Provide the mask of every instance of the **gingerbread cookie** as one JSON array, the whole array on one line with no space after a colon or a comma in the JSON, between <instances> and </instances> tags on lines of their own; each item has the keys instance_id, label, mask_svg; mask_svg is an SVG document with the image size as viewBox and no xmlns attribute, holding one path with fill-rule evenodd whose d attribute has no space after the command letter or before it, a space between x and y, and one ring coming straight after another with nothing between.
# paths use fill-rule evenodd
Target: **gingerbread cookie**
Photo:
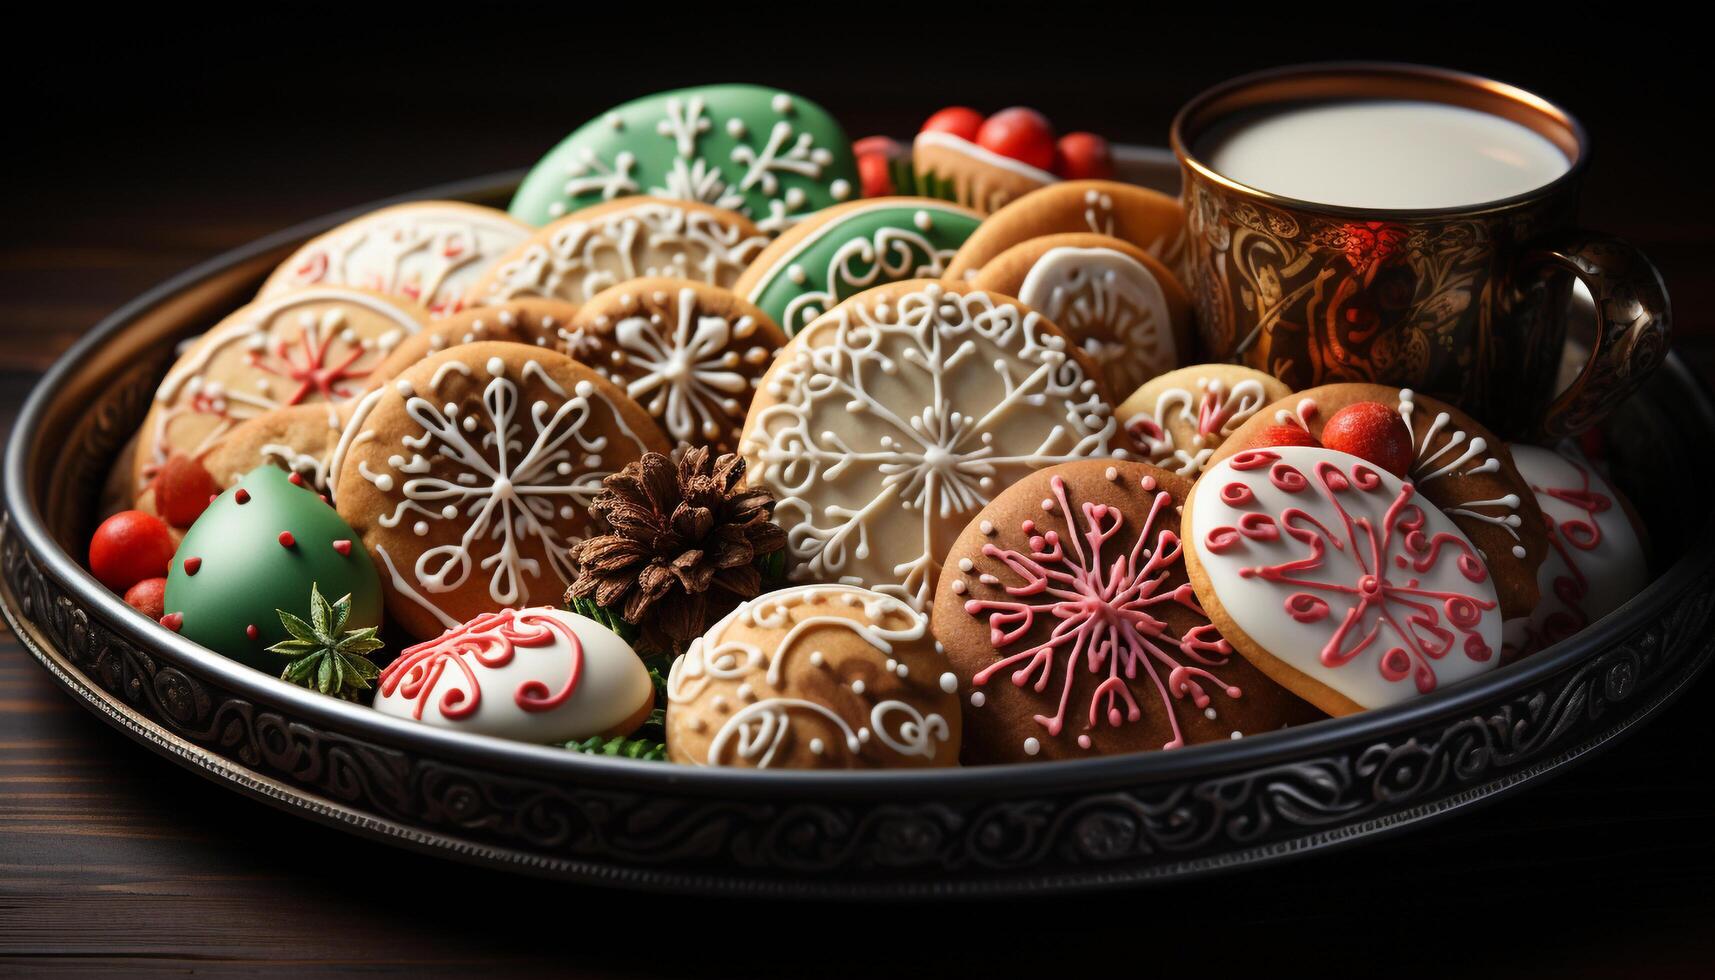
<instances>
[{"instance_id":1,"label":"gingerbread cookie","mask_svg":"<svg viewBox=\"0 0 1715 980\"><path fill-rule=\"evenodd\" d=\"M845 769L906 768L955 765L959 755L960 719L956 682L929 632L928 617L897 599L848 585L806 585L779 590L746 602L713 626L674 663L668 677L666 722L669 757L674 762L756 768Z\"/></svg>"},{"instance_id":2,"label":"gingerbread cookie","mask_svg":"<svg viewBox=\"0 0 1715 980\"><path fill-rule=\"evenodd\" d=\"M1190 585L1182 557L1179 511L1192 482L1147 464L1114 460L1088 460L1056 466L1028 475L994 500L952 545L941 578L931 622L966 695L964 762L974 763L1021 761L1172 748L1189 743L1226 740L1313 720L1323 715L1238 657L1205 616Z\"/></svg>"},{"instance_id":3,"label":"gingerbread cookie","mask_svg":"<svg viewBox=\"0 0 1715 980\"><path fill-rule=\"evenodd\" d=\"M918 133L913 142L913 167L917 173L953 190L955 200L984 215L993 214L1010 203L1034 191L1059 181L1053 173L985 148L952 132L934 130Z\"/></svg>"},{"instance_id":4,"label":"gingerbread cookie","mask_svg":"<svg viewBox=\"0 0 1715 980\"><path fill-rule=\"evenodd\" d=\"M1373 445L1378 440L1395 439L1401 443L1393 472L1412 481L1425 499L1446 513L1476 547L1491 571L1506 617L1530 615L1538 599L1536 572L1549 550L1541 512L1503 442L1458 408L1406 389L1359 383L1340 383L1302 391L1267 406L1239 428L1212 454L1211 463L1272 440L1262 438L1268 426L1288 426L1306 432L1319 444L1359 455L1386 467ZM1372 415L1398 435L1379 429L1366 429ZM1335 424L1341 413L1360 425ZM1331 423L1343 439L1326 432Z\"/></svg>"},{"instance_id":5,"label":"gingerbread cookie","mask_svg":"<svg viewBox=\"0 0 1715 980\"><path fill-rule=\"evenodd\" d=\"M1190 350L1190 298L1174 276L1159 261L1129 243L1105 235L1071 233L1034 238L1013 246L985 264L972 282L976 287L1013 296L1050 319L1084 349L1099 366L1111 390L1128 393L1150 379L1176 368L1182 356Z\"/></svg>"},{"instance_id":6,"label":"gingerbread cookie","mask_svg":"<svg viewBox=\"0 0 1715 980\"><path fill-rule=\"evenodd\" d=\"M1596 472L1590 461L1535 446L1515 444L1509 447L1512 459L1533 493L1545 519L1550 551L1537 573L1540 598L1534 611L1527 617L1508 619L1504 625L1503 662L1510 662L1568 638L1620 606L1650 582L1645 546L1638 525L1622 497Z\"/></svg>"},{"instance_id":7,"label":"gingerbread cookie","mask_svg":"<svg viewBox=\"0 0 1715 980\"><path fill-rule=\"evenodd\" d=\"M889 197L834 206L803 220L763 250L732 288L762 309L791 335L848 297L869 288L908 279L941 277L954 253L982 221L975 212L945 201L912 197Z\"/></svg>"},{"instance_id":8,"label":"gingerbread cookie","mask_svg":"<svg viewBox=\"0 0 1715 980\"><path fill-rule=\"evenodd\" d=\"M1118 453L1118 429L1108 396L1089 362L1048 320L1009 299L961 284L914 280L861 292L804 328L782 351L764 379L746 421L741 451L750 462L750 480L777 495L776 519L787 531L792 581L837 581L866 586L928 608L940 560L970 517L1001 491L1032 471L1064 461Z\"/></svg>"},{"instance_id":9,"label":"gingerbread cookie","mask_svg":"<svg viewBox=\"0 0 1715 980\"><path fill-rule=\"evenodd\" d=\"M1318 446L1281 446L1239 452L1209 466L1194 486L1183 516L1186 533L1185 557L1198 598L1221 634L1255 666L1301 697L1335 716L1390 705L1491 670L1499 663L1502 615L1493 577L1471 543L1447 516L1421 499L1412 485L1359 457Z\"/></svg>"},{"instance_id":10,"label":"gingerbread cookie","mask_svg":"<svg viewBox=\"0 0 1715 980\"><path fill-rule=\"evenodd\" d=\"M270 464L296 476L318 494L331 495L328 464L345 424L351 417L354 404L350 401L339 404L294 405L270 411L237 425L201 461L218 488L229 488L259 465Z\"/></svg>"},{"instance_id":11,"label":"gingerbread cookie","mask_svg":"<svg viewBox=\"0 0 1715 980\"><path fill-rule=\"evenodd\" d=\"M430 326L398 345L371 374L370 386L379 386L430 355L460 344L488 341L517 343L546 347L555 347L578 307L558 300L527 297L493 306L471 307L433 322Z\"/></svg>"},{"instance_id":12,"label":"gingerbread cookie","mask_svg":"<svg viewBox=\"0 0 1715 980\"><path fill-rule=\"evenodd\" d=\"M1074 232L1099 234L1127 241L1171 270L1181 283L1187 282L1184 213L1178 201L1160 192L1107 180L1077 180L1057 183L1029 193L989 216L953 257L946 274L949 279L968 279L1006 250L1032 238Z\"/></svg>"},{"instance_id":13,"label":"gingerbread cookie","mask_svg":"<svg viewBox=\"0 0 1715 980\"><path fill-rule=\"evenodd\" d=\"M434 316L448 315L462 308L467 290L498 258L525 241L532 229L498 210L454 201L422 201L380 209L341 225L309 241L277 268L260 290L259 300L311 286L340 285L365 289L407 300L425 308Z\"/></svg>"},{"instance_id":14,"label":"gingerbread cookie","mask_svg":"<svg viewBox=\"0 0 1715 980\"><path fill-rule=\"evenodd\" d=\"M527 297L544 297L579 305L601 290L641 277L669 277L689 279L730 287L769 240L750 222L736 213L698 203L637 197L589 208L540 229L526 242L501 259L471 291L472 303L491 305Z\"/></svg>"},{"instance_id":15,"label":"gingerbread cookie","mask_svg":"<svg viewBox=\"0 0 1715 980\"><path fill-rule=\"evenodd\" d=\"M358 397L386 354L427 324L423 312L378 295L346 288L318 287L291 292L242 307L191 343L160 384L141 432L134 460L134 485L140 492L171 453L198 458L214 447L236 424L274 409L291 405L337 403Z\"/></svg>"},{"instance_id":16,"label":"gingerbread cookie","mask_svg":"<svg viewBox=\"0 0 1715 980\"><path fill-rule=\"evenodd\" d=\"M754 390L787 337L766 313L721 287L681 279L645 278L614 286L590 299L562 332L562 349L619 386L650 413L668 435L682 446L705 445L720 453L735 449Z\"/></svg>"},{"instance_id":17,"label":"gingerbread cookie","mask_svg":"<svg viewBox=\"0 0 1715 980\"><path fill-rule=\"evenodd\" d=\"M1268 405L1288 396L1292 390L1270 375L1244 366L1225 364L1204 364L1187 367L1153 378L1131 394L1115 411L1123 427L1148 462L1195 479L1217 448L1242 425Z\"/></svg>"},{"instance_id":18,"label":"gingerbread cookie","mask_svg":"<svg viewBox=\"0 0 1715 980\"><path fill-rule=\"evenodd\" d=\"M794 94L753 85L726 84L699 86L654 94L620 105L580 127L539 161L525 178L511 204L511 214L535 226L620 197L643 194L710 205L742 214L770 234L776 234L811 212L856 197L860 185L850 144L839 124L823 108Z\"/></svg>"},{"instance_id":19,"label":"gingerbread cookie","mask_svg":"<svg viewBox=\"0 0 1715 980\"><path fill-rule=\"evenodd\" d=\"M381 567L389 615L412 636L426 639L486 612L558 598L572 577L567 552L589 525L588 507L607 476L650 451L667 452L668 444L647 414L593 370L557 352L518 344L486 342L457 346L427 358L361 399L330 464L339 511L361 536Z\"/></svg>"},{"instance_id":20,"label":"gingerbread cookie","mask_svg":"<svg viewBox=\"0 0 1715 980\"><path fill-rule=\"evenodd\" d=\"M541 744L629 734L646 720L654 704L655 690L646 667L624 640L594 620L550 606L488 612L431 640L407 648L379 674L374 707L384 713L450 729Z\"/></svg>"}]
</instances>

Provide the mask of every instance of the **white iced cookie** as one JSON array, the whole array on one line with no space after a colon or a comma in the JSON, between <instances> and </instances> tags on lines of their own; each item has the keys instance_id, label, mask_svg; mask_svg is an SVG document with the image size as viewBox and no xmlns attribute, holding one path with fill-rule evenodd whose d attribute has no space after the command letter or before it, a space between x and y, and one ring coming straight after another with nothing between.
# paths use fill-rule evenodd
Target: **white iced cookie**
<instances>
[{"instance_id":1,"label":"white iced cookie","mask_svg":"<svg viewBox=\"0 0 1715 980\"><path fill-rule=\"evenodd\" d=\"M901 598L920 610L931 604L940 560L971 517L997 494L1031 471L1070 460L1121 454L1109 397L1086 359L1050 321L1008 299L964 284L913 279L859 293L805 327L781 350L753 400L739 448L750 464L751 481L777 495L776 520L787 530L791 579L860 585Z\"/></svg>"},{"instance_id":2,"label":"white iced cookie","mask_svg":"<svg viewBox=\"0 0 1715 980\"><path fill-rule=\"evenodd\" d=\"M374 707L384 713L446 728L533 743L565 742L600 735L627 735L646 719L654 704L654 686L641 660L624 640L593 620L548 606L486 613L435 638L405 649L379 676Z\"/></svg>"},{"instance_id":3,"label":"white iced cookie","mask_svg":"<svg viewBox=\"0 0 1715 980\"><path fill-rule=\"evenodd\" d=\"M846 585L808 585L775 591L744 603L698 638L674 665L668 677L666 722L669 759L682 763L760 768L892 768L954 765L958 759L960 727L957 681L928 629L928 617L895 598Z\"/></svg>"},{"instance_id":4,"label":"white iced cookie","mask_svg":"<svg viewBox=\"0 0 1715 980\"><path fill-rule=\"evenodd\" d=\"M1532 615L1505 621L1503 659L1510 662L1568 638L1625 603L1650 581L1644 545L1620 497L1586 461L1574 460L1549 449L1513 443L1510 447L1514 464L1531 489L1543 513L1551 546L1538 572L1540 598Z\"/></svg>"},{"instance_id":5,"label":"white iced cookie","mask_svg":"<svg viewBox=\"0 0 1715 980\"><path fill-rule=\"evenodd\" d=\"M1292 390L1269 374L1234 364L1204 364L1185 367L1153 378L1134 391L1116 408L1116 416L1146 461L1194 479L1219 447L1241 426L1268 405L1288 396Z\"/></svg>"}]
</instances>

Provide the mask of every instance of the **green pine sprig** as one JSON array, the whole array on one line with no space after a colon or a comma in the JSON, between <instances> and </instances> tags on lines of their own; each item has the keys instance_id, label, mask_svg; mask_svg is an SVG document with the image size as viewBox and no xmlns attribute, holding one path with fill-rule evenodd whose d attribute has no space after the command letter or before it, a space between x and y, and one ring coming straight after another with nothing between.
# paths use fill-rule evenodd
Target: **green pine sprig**
<instances>
[{"instance_id":1,"label":"green pine sprig","mask_svg":"<svg viewBox=\"0 0 1715 980\"><path fill-rule=\"evenodd\" d=\"M890 172L895 194L899 196L918 196L957 202L958 198L954 182L933 172L920 172L916 170L912 158L908 155L890 161Z\"/></svg>"},{"instance_id":2,"label":"green pine sprig","mask_svg":"<svg viewBox=\"0 0 1715 980\"><path fill-rule=\"evenodd\" d=\"M617 612L596 604L594 599L587 598L575 598L570 601L570 611L596 621L617 635L629 645L635 644L641 632L640 628L621 617Z\"/></svg>"},{"instance_id":3,"label":"green pine sprig","mask_svg":"<svg viewBox=\"0 0 1715 980\"><path fill-rule=\"evenodd\" d=\"M349 593L330 606L316 584L312 585L309 623L285 610L277 610L282 625L292 637L268 647L268 651L292 658L280 675L282 680L342 699L356 701L362 691L368 690L380 671L365 655L384 646L373 626L347 632L344 628L350 613L351 599Z\"/></svg>"},{"instance_id":4,"label":"green pine sprig","mask_svg":"<svg viewBox=\"0 0 1715 980\"><path fill-rule=\"evenodd\" d=\"M587 739L564 743L563 747L569 750L587 754L602 755L647 761L666 761L666 745L657 739L594 736Z\"/></svg>"}]
</instances>

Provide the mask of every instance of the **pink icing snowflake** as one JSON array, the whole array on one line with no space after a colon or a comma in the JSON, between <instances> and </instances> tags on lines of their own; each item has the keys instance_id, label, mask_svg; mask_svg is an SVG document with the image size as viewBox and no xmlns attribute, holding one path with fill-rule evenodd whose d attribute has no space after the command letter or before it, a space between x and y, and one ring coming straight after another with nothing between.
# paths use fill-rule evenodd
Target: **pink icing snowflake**
<instances>
[{"instance_id":1,"label":"pink icing snowflake","mask_svg":"<svg viewBox=\"0 0 1715 980\"><path fill-rule=\"evenodd\" d=\"M1238 472L1267 470L1267 480L1288 495L1318 491L1337 517L1332 528L1301 507L1287 507L1278 516L1259 511L1245 512L1235 526L1215 527L1204 540L1210 553L1229 552L1245 539L1266 543L1281 541L1282 534L1308 547L1308 555L1289 562L1242 568L1238 573L1293 588L1284 601L1285 612L1299 623L1317 623L1332 615L1335 604L1342 608L1340 624L1320 652L1320 662L1331 669L1343 666L1372 646L1386 626L1402 642L1384 651L1377 664L1382 676L1393 683L1412 675L1419 691L1426 694L1437 686L1433 664L1459 645L1472 661L1487 661L1494 653L1479 631L1483 612L1494 609L1497 603L1474 595L1424 588L1411 572L1422 573L1449 559L1471 583L1484 583L1489 573L1468 542L1450 533L1424 534L1424 510L1411 502L1416 490L1404 483L1387 508L1379 529L1369 517L1352 517L1342 501L1348 495L1386 493L1375 470L1355 459L1346 470L1326 460L1315 463L1312 480L1272 451L1252 450L1234 456L1229 465ZM1259 505L1251 487L1236 479L1221 488L1221 501L1236 510Z\"/></svg>"},{"instance_id":2,"label":"pink icing snowflake","mask_svg":"<svg viewBox=\"0 0 1715 980\"><path fill-rule=\"evenodd\" d=\"M407 648L379 676L379 693L389 697L397 690L403 698L414 700L413 717L421 720L426 704L449 665L463 674L467 691L448 686L437 705L443 717L453 721L469 717L479 709L482 696L481 682L469 661L490 669L502 668L512 661L518 649L549 648L563 641L573 653L567 679L559 691L553 691L539 679L525 680L513 693L514 703L526 713L552 710L570 698L581 679L584 658L581 641L571 627L545 611L504 609L481 615L429 641Z\"/></svg>"},{"instance_id":3,"label":"pink icing snowflake","mask_svg":"<svg viewBox=\"0 0 1715 980\"><path fill-rule=\"evenodd\" d=\"M1180 635L1153 613L1170 603L1204 616L1189 583L1164 588L1183 555L1179 536L1169 527L1154 531L1161 513L1172 506L1171 494L1158 491L1129 551L1106 559L1103 548L1125 528L1126 516L1116 507L1086 502L1074 511L1063 479L1056 474L1050 481L1054 499L1042 501L1045 512L1060 511L1072 532L1067 539L1026 519L1021 526L1031 548L1027 554L985 543L982 555L1001 561L1020 581L1006 585L993 575L982 575L981 582L1002 586L1011 600L968 600L964 610L974 616L989 615L990 641L1000 653L1021 642L1042 615L1054 619L1053 630L1044 641L1004 656L975 675L974 682L983 686L994 674L1012 667L1012 683L1045 692L1058 664L1064 664L1057 712L1034 717L1054 737L1064 730L1073 684L1080 671L1102 678L1089 700L1087 732L1105 720L1113 728L1143 717L1130 685L1143 671L1152 680L1174 736L1163 748L1178 748L1184 741L1173 703L1188 696L1200 710L1211 702L1204 681L1233 699L1242 695L1239 688L1225 684L1204 668L1224 665L1233 649L1206 620ZM1155 491L1155 478L1144 476L1143 490ZM1079 736L1079 746L1089 748L1088 734Z\"/></svg>"}]
</instances>

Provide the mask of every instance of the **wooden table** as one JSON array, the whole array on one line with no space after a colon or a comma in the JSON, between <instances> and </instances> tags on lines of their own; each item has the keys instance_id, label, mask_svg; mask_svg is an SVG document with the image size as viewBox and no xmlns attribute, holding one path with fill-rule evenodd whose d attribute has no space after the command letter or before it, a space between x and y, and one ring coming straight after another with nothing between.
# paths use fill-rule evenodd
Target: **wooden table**
<instances>
[{"instance_id":1,"label":"wooden table","mask_svg":"<svg viewBox=\"0 0 1715 980\"><path fill-rule=\"evenodd\" d=\"M415 974L477 969L574 975L912 975L940 962L946 975L986 976L1121 958L1149 977L1183 964L1203 977L1246 966L1350 972L1591 975L1710 972L1711 956L1698 938L1715 912L1715 744L1706 718L1715 683L1706 675L1665 716L1610 751L1542 787L1393 841L1191 885L1050 902L906 907L771 906L615 894L482 872L389 849L296 820L199 779L124 739L59 692L9 634L0 633L0 970L57 975L117 967L128 973L307 973L386 965ZM601 86L556 85L573 67L494 65L490 50L466 74L424 81L401 52L375 61L364 46L307 30L275 45L155 58L143 45L101 49L21 108L32 179L8 184L0 247L0 432L35 378L78 334L125 299L197 260L291 221L420 185L518 166L617 95L734 74L777 83L817 96L847 120L853 133L905 131L948 98L924 97L905 52L893 49L867 71L829 72L814 50L796 50L763 71L601 64L585 72ZM1459 64L1555 93L1584 115L1603 153L1589 182L1589 221L1634 238L1662 264L1681 316L1680 348L1710 373L1711 195L1694 161L1633 138L1675 124L1675 103L1648 100L1675 80L1623 63L1593 36L1561 48L1466 44ZM1351 32L1290 40L1260 26L1213 51L1162 63L1090 61L1059 45L1022 72L967 52L936 83L985 108L1030 101L1067 128L1104 128L1115 138L1159 143L1174 105L1208 83L1249 67L1371 50L1420 61L1446 61L1446 31L1373 44ZM463 32L419 41L443 65ZM892 935L933 952L890 946Z\"/></svg>"}]
</instances>

